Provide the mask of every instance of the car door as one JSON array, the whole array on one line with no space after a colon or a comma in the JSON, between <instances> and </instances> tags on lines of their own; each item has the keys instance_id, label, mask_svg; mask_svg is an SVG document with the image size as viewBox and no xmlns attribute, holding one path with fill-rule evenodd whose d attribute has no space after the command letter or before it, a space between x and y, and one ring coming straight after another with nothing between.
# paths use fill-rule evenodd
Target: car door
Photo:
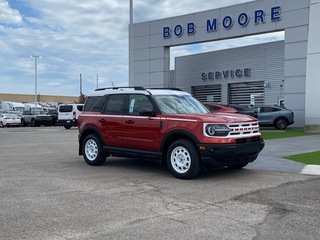
<instances>
[{"instance_id":1,"label":"car door","mask_svg":"<svg viewBox=\"0 0 320 240\"><path fill-rule=\"evenodd\" d=\"M273 108L271 107L262 107L258 108L258 115L259 123L262 125L268 125L273 124L274 118Z\"/></svg>"},{"instance_id":2,"label":"car door","mask_svg":"<svg viewBox=\"0 0 320 240\"><path fill-rule=\"evenodd\" d=\"M99 122L101 131L105 144L109 147L123 147L123 116L126 111L127 95L123 94L115 94L108 97L106 102L100 114L97 115L97 122Z\"/></svg>"},{"instance_id":3,"label":"car door","mask_svg":"<svg viewBox=\"0 0 320 240\"><path fill-rule=\"evenodd\" d=\"M125 148L134 149L138 150L142 149L145 151L160 151L160 126L161 122L160 117L157 117L156 113L156 109L149 98L145 95L141 94L130 94L128 101L128 111L126 115L124 115L123 122L123 127L122 131L123 135L123 143Z\"/></svg>"}]
</instances>

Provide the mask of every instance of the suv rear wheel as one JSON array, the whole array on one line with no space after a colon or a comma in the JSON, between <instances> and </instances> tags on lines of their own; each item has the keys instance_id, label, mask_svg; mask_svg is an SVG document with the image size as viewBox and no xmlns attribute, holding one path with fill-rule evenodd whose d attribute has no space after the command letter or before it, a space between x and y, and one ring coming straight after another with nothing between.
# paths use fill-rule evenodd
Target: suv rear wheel
<instances>
[{"instance_id":1,"label":"suv rear wheel","mask_svg":"<svg viewBox=\"0 0 320 240\"><path fill-rule=\"evenodd\" d=\"M106 155L103 149L101 142L96 134L91 134L86 137L83 142L83 148L82 146L83 151L83 155L86 162L90 165L96 166L100 165L104 163L106 159Z\"/></svg>"},{"instance_id":2,"label":"suv rear wheel","mask_svg":"<svg viewBox=\"0 0 320 240\"><path fill-rule=\"evenodd\" d=\"M201 169L201 165L199 155L196 148L193 143L187 140L181 139L182 140L177 140L171 144L168 150L167 155L167 164L170 171L175 177L182 179L190 179L196 177L200 173Z\"/></svg>"},{"instance_id":3,"label":"suv rear wheel","mask_svg":"<svg viewBox=\"0 0 320 240\"><path fill-rule=\"evenodd\" d=\"M276 120L274 124L275 128L280 129L278 130L283 130L287 128L287 122L285 118L280 118Z\"/></svg>"}]
</instances>

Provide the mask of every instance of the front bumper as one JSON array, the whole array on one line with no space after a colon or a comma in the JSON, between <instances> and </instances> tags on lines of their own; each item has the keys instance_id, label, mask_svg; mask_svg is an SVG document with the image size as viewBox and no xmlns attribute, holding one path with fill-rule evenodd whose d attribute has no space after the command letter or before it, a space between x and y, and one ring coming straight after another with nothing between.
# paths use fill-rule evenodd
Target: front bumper
<instances>
[{"instance_id":1,"label":"front bumper","mask_svg":"<svg viewBox=\"0 0 320 240\"><path fill-rule=\"evenodd\" d=\"M253 139L249 138L247 139L241 139L235 144L198 144L199 153L203 163L209 165L213 167L221 167L247 163L252 162L255 160L264 147L265 144L263 140L259 139Z\"/></svg>"}]
</instances>

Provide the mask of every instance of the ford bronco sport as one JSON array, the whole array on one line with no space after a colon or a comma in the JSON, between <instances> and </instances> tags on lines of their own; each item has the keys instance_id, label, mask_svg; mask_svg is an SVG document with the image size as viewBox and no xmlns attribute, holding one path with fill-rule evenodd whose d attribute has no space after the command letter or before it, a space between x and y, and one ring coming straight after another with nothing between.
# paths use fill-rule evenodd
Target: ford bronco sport
<instances>
[{"instance_id":1,"label":"ford bronco sport","mask_svg":"<svg viewBox=\"0 0 320 240\"><path fill-rule=\"evenodd\" d=\"M264 146L264 142L260 133L257 119L248 115L217 113L212 113L198 101L189 94L177 89L146 89L142 87L114 88L98 89L88 95L82 112L79 117L78 122L79 133L78 137L79 145L79 155L83 155L88 165L102 165L108 156L138 157L158 159L166 163L170 171L176 178L189 179L196 177L201 171L203 166L217 167L241 168L254 161Z\"/></svg>"}]
</instances>

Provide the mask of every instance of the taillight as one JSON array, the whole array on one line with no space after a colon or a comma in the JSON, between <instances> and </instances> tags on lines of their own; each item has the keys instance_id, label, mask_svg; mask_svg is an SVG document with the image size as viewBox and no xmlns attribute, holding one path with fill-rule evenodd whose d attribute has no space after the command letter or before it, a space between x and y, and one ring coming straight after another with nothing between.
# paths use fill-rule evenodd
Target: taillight
<instances>
[{"instance_id":1,"label":"taillight","mask_svg":"<svg viewBox=\"0 0 320 240\"><path fill-rule=\"evenodd\" d=\"M73 119L76 119L76 111L73 111Z\"/></svg>"}]
</instances>

